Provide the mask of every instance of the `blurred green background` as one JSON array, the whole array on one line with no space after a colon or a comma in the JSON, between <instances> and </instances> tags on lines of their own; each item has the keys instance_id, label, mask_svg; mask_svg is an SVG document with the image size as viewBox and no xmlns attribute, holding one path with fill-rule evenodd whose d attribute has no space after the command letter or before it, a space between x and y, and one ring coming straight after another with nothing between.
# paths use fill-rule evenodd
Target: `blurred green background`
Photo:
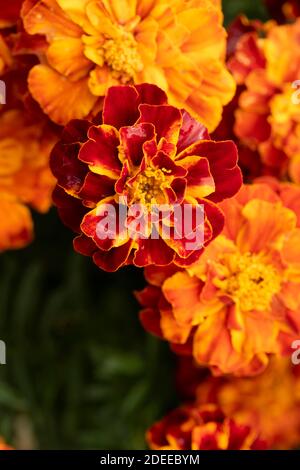
<instances>
[{"instance_id":1,"label":"blurred green background","mask_svg":"<svg viewBox=\"0 0 300 470\"><path fill-rule=\"evenodd\" d=\"M167 346L144 332L138 321L138 306L131 292L144 286L142 271L134 268L126 268L115 274L103 273L92 264L91 260L74 253L72 247L72 234L61 225L54 208L47 216L35 216L36 240L30 247L22 251L6 253L0 256L0 339L7 343L7 365L0 365L0 433L10 443L19 448L62 449L145 449L145 429L178 403L173 381L174 369L174 359ZM251 17L267 18L266 13L260 0L223 0L226 25L241 11Z\"/></svg>"}]
</instances>

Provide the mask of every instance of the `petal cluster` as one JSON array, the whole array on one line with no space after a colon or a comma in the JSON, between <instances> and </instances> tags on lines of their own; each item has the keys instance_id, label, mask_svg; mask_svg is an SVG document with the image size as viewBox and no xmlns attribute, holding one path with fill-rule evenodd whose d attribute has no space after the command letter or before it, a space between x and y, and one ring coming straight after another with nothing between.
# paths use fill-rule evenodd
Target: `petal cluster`
<instances>
[{"instance_id":1,"label":"petal cluster","mask_svg":"<svg viewBox=\"0 0 300 470\"><path fill-rule=\"evenodd\" d=\"M153 425L149 430L147 434L147 440L149 445L152 450L255 450L261 450L266 448L266 442L262 441L251 426L242 425L225 415L221 409L213 404L207 404L203 406L199 406L196 404L186 405L174 410L159 422Z\"/></svg>"},{"instance_id":2,"label":"petal cluster","mask_svg":"<svg viewBox=\"0 0 300 470\"><path fill-rule=\"evenodd\" d=\"M52 203L52 192L55 184L55 180L50 170L49 163L50 152L57 138L57 129L39 112L30 107L26 79L28 70L32 63L32 57L20 57L14 53L17 42L16 26L22 2L11 1L0 13L0 108L0 229L0 251L25 247L33 238L33 225L30 207L42 213L47 212Z\"/></svg>"},{"instance_id":3,"label":"petal cluster","mask_svg":"<svg viewBox=\"0 0 300 470\"><path fill-rule=\"evenodd\" d=\"M44 37L45 47L37 52L42 62L33 67L29 75L29 87L33 96L54 122L65 125L71 119L84 118L99 111L108 88L120 84L138 84L146 82L156 84L168 93L171 104L185 108L204 123L211 131L217 126L221 118L223 105L230 101L235 91L235 82L225 66L226 32L222 25L223 19L219 1L211 0L168 1L164 0L108 1L84 0L76 3L64 0L26 0L23 5L22 15L26 32L38 38Z\"/></svg>"},{"instance_id":4,"label":"petal cluster","mask_svg":"<svg viewBox=\"0 0 300 470\"><path fill-rule=\"evenodd\" d=\"M184 270L171 265L165 269L146 267L145 274L149 284L137 297L144 308L141 312L141 321L147 330L168 340L177 353L192 355L198 364L208 366L216 374L254 375L261 372L267 365L271 355L281 356L290 353L290 343L299 336L299 310L300 306L299 287L300 275L299 250L300 234L298 217L300 197L299 188L292 184L280 184L273 180L243 187L234 199L221 204L225 217L225 226L222 234L211 243L197 262Z\"/></svg>"},{"instance_id":5,"label":"petal cluster","mask_svg":"<svg viewBox=\"0 0 300 470\"><path fill-rule=\"evenodd\" d=\"M300 73L300 43L299 39L300 27L300 21L298 17L293 23L278 25L274 22L263 25L256 24L253 32L248 32L242 35L236 44L235 51L229 60L228 65L235 77L240 89L236 107L234 132L240 140L252 153L252 160L258 154L265 172L282 178L288 176L296 183L300 182L300 85L299 79Z\"/></svg>"},{"instance_id":6,"label":"petal cluster","mask_svg":"<svg viewBox=\"0 0 300 470\"><path fill-rule=\"evenodd\" d=\"M91 256L99 267L112 272L126 264L134 264L141 267L153 264L162 266L174 263L180 266L188 266L200 257L204 248L221 232L224 222L224 216L217 203L235 194L241 185L241 174L237 164L237 153L235 145L231 141L219 142L211 141L205 127L186 112L169 105L165 93L154 85L145 84L137 86L122 86L110 88L107 94L100 124L93 124L86 121L73 121L65 128L62 139L53 150L51 158L51 167L58 182L55 200L63 220L80 235L75 239L75 249L83 254ZM190 210L190 232L180 232L175 209L183 210L186 205ZM153 206L168 207L171 213L167 220L162 213L155 223L147 218ZM131 219L135 219L133 209L140 207L145 224L131 229ZM113 229L104 227L103 220L113 208L112 220L115 224ZM195 243L189 248L188 235L195 237ZM123 209L127 209L124 220L119 219ZM200 209L203 217L197 219L195 212Z\"/></svg>"},{"instance_id":7,"label":"petal cluster","mask_svg":"<svg viewBox=\"0 0 300 470\"><path fill-rule=\"evenodd\" d=\"M244 378L214 377L210 376L197 383L196 388L195 400L198 406L202 406L209 402L223 409L225 413L240 424L253 426L260 435L262 439L266 441L270 449L287 449L296 448L300 439L300 429L299 425L300 413L300 383L299 366L292 366L290 359L277 359L273 358L265 372L254 378Z\"/></svg>"}]
</instances>

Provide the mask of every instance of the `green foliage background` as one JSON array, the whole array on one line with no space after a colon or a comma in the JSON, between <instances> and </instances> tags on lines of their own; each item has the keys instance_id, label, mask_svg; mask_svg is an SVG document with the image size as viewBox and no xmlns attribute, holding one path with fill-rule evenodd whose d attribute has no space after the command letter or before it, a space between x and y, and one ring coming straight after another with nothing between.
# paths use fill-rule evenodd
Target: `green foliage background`
<instances>
[{"instance_id":1,"label":"green foliage background","mask_svg":"<svg viewBox=\"0 0 300 470\"><path fill-rule=\"evenodd\" d=\"M6 253L0 256L0 337L7 344L7 365L0 366L0 433L11 443L19 447L31 447L45 449L145 449L144 430L178 403L173 381L174 369L174 359L167 346L144 332L138 321L138 306L131 292L144 286L142 271L132 268L127 268L116 274L103 273L94 266L90 260L74 253L72 247L72 235L61 224L54 209L46 216L35 216L36 230L35 242L28 248L22 251ZM261 0L224 0L225 20L227 24L242 11L251 17L267 18Z\"/></svg>"}]
</instances>

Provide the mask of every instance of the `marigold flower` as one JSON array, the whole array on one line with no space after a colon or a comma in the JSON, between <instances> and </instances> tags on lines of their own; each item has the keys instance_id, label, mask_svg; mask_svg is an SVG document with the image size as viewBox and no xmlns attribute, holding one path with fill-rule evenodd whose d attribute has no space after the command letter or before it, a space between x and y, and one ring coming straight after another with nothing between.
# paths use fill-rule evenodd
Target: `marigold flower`
<instances>
[{"instance_id":1,"label":"marigold flower","mask_svg":"<svg viewBox=\"0 0 300 470\"><path fill-rule=\"evenodd\" d=\"M279 26L275 23L268 23L256 32L244 34L238 42L235 53L229 61L228 65L235 77L238 84L245 87L239 98L234 131L236 135L252 152L258 152L265 168L264 172L281 177L290 176L294 182L300 183L300 94L299 90L300 64L299 40L300 30L300 18L293 23Z\"/></svg>"},{"instance_id":2,"label":"marigold flower","mask_svg":"<svg viewBox=\"0 0 300 470\"><path fill-rule=\"evenodd\" d=\"M49 167L49 154L55 140L55 134L48 130L46 125L31 120L20 108L10 109L5 108L0 113L0 190L1 196L0 201L0 251L24 247L32 240L33 226L30 211L25 205L29 205L40 212L46 212L52 203L51 196L55 182Z\"/></svg>"},{"instance_id":3,"label":"marigold flower","mask_svg":"<svg viewBox=\"0 0 300 470\"><path fill-rule=\"evenodd\" d=\"M176 352L193 356L198 364L210 367L215 374L256 375L267 366L270 354L280 356L290 351L291 341L299 336L300 276L299 244L300 240L299 220L292 207L299 206L300 191L292 185L285 186L276 192L268 184L256 184L252 186L244 186L234 199L220 204L225 214L225 226L222 234L210 244L197 262L184 271L170 265L167 269L155 268L146 268L145 273L150 286L136 296L144 307L141 313L141 321L146 329L168 340Z\"/></svg>"},{"instance_id":4,"label":"marigold flower","mask_svg":"<svg viewBox=\"0 0 300 470\"><path fill-rule=\"evenodd\" d=\"M235 82L225 66L226 33L222 25L223 19L219 0L157 0L121 1L84 0L75 3L68 0L25 0L22 12L25 29L30 35L42 35L46 37L47 43L41 64L34 67L29 74L29 87L33 96L52 120L59 124L66 124L70 119L87 117L91 112L94 116L102 106L103 99L109 87L121 84L138 84L146 82L156 84L167 92L172 105L185 108L193 115L199 118L212 131L221 119L223 105L229 102L235 92Z\"/></svg>"},{"instance_id":5,"label":"marigold flower","mask_svg":"<svg viewBox=\"0 0 300 470\"><path fill-rule=\"evenodd\" d=\"M232 142L212 142L205 127L184 111L168 105L165 93L154 85L143 84L136 86L122 86L110 88L104 103L102 124L94 125L87 121L73 121L66 127L62 139L52 152L51 167L58 180L58 187L54 196L63 220L80 235L75 241L75 249L81 253L93 257L95 263L104 270L114 271L126 264L144 266L152 264L167 265L172 262L185 266L198 259L205 246L222 231L224 218L216 203L236 193L241 184L241 174L237 164L237 150ZM147 216L155 205L168 205L172 213L168 221L162 215L157 222L157 237L153 236L154 232L152 221L146 223L145 229L131 233L127 230L134 215L130 212L138 204ZM183 208L186 203L192 208L191 234L201 232L204 238L192 249L188 249L186 233L178 237L175 207ZM115 233L106 232L106 228L100 226L111 206L116 211L114 219L119 221L122 207L129 208L123 224L116 223ZM194 211L202 207L204 219L199 225L194 219ZM169 236L164 236L169 229Z\"/></svg>"},{"instance_id":6,"label":"marigold flower","mask_svg":"<svg viewBox=\"0 0 300 470\"><path fill-rule=\"evenodd\" d=\"M193 405L185 405L173 411L159 422L153 425L147 433L147 440L149 445L152 450L255 450L261 450L266 448L266 443L260 439L254 427L252 428L246 425L240 425L225 415L221 409L212 404L207 404L203 406Z\"/></svg>"},{"instance_id":7,"label":"marigold flower","mask_svg":"<svg viewBox=\"0 0 300 470\"><path fill-rule=\"evenodd\" d=\"M240 425L249 425L259 430L261 438L267 441L271 449L290 449L298 446L300 439L300 380L299 367L291 365L290 359L277 359L273 358L265 372L254 378L239 378L231 379L227 377L208 377L197 385L196 402L199 407L208 402L220 407Z\"/></svg>"}]
</instances>

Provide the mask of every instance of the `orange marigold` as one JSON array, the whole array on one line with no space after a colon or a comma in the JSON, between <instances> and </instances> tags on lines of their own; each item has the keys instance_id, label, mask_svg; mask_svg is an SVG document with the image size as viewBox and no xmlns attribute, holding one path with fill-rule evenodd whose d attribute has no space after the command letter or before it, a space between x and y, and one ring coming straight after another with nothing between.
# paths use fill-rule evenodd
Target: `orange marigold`
<instances>
[{"instance_id":1,"label":"orange marigold","mask_svg":"<svg viewBox=\"0 0 300 470\"><path fill-rule=\"evenodd\" d=\"M235 82L225 66L226 31L222 26L223 18L219 0L152 0L125 1L84 0L80 1L66 0L25 0L22 15L26 31L32 35L43 35L48 40L41 64L34 66L29 75L29 87L33 96L54 122L65 125L70 119L87 117L90 113L94 114L101 109L104 95L110 86L121 84L138 84L146 82L157 85L168 93L171 104L185 108L202 121L211 132L221 119L223 105L229 102L235 92Z\"/></svg>"},{"instance_id":2,"label":"orange marigold","mask_svg":"<svg viewBox=\"0 0 300 470\"><path fill-rule=\"evenodd\" d=\"M51 195L55 182L49 168L49 153L55 141L54 134L46 129L46 125L30 120L20 108L1 110L0 115L0 191L1 195L0 202L0 250L20 248L27 245L32 239L33 226L30 211L26 205L29 205L40 212L46 212L51 204Z\"/></svg>"},{"instance_id":3,"label":"orange marigold","mask_svg":"<svg viewBox=\"0 0 300 470\"><path fill-rule=\"evenodd\" d=\"M167 339L178 353L192 355L198 364L209 366L216 375L221 374L251 375L261 372L268 364L270 355L280 356L290 351L290 343L300 332L299 310L300 306L300 265L299 248L300 238L299 219L292 207L299 206L300 190L292 184L273 189L266 183L243 187L236 197L221 204L225 214L225 227L221 235L210 244L197 262L185 270L170 266L165 269L145 268L146 277L150 285L136 296L144 307L141 313L141 319L146 329Z\"/></svg>"},{"instance_id":4,"label":"orange marigold","mask_svg":"<svg viewBox=\"0 0 300 470\"><path fill-rule=\"evenodd\" d=\"M213 404L206 404L203 406L197 406L197 404L188 404L176 409L159 422L153 425L147 433L147 441L151 449L156 450L261 450L266 448L266 443L260 439L255 428L247 425L238 424L232 419L225 415L222 410Z\"/></svg>"},{"instance_id":5,"label":"orange marigold","mask_svg":"<svg viewBox=\"0 0 300 470\"><path fill-rule=\"evenodd\" d=\"M29 106L31 100L28 95L27 78L28 71L36 60L34 56L23 56L16 54L16 50L19 36L16 28L22 2L13 0L1 8L0 17L0 28L2 32L0 36L0 73L1 85L0 94L2 91L1 103L8 102L0 107L0 238L0 251L25 247L32 240L33 230L33 223L29 206L44 214L50 207L55 180L49 168L49 158L50 152L57 138L57 129L38 108L36 104ZM3 84L5 84L6 92L5 94Z\"/></svg>"},{"instance_id":6,"label":"orange marigold","mask_svg":"<svg viewBox=\"0 0 300 470\"><path fill-rule=\"evenodd\" d=\"M247 146L250 150L259 154L263 164L268 172L280 177L290 176L293 181L300 183L300 95L299 91L300 63L300 17L294 23L278 26L275 22L266 24L254 32L244 34L237 43L235 52L229 61L228 65L239 85L244 87L244 91L240 95L236 112L235 133L242 143Z\"/></svg>"}]
</instances>

